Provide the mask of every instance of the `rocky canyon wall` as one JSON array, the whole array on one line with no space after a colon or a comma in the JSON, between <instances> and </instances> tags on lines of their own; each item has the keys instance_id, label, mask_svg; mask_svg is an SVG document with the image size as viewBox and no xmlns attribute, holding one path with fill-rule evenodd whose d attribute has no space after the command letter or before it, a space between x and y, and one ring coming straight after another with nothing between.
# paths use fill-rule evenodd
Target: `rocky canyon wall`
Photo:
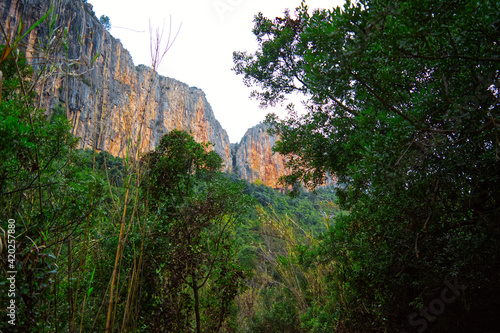
<instances>
[{"instance_id":1,"label":"rocky canyon wall","mask_svg":"<svg viewBox=\"0 0 500 333\"><path fill-rule=\"evenodd\" d=\"M272 149L276 142L277 138L271 135L267 132L268 126L264 124L260 124L247 130L239 145L235 145L233 149L233 162L235 171L239 174L241 178L245 179L250 182L255 182L257 179L266 185L275 188L279 188L283 187L278 182L279 178L287 172L285 167L286 159L283 155L273 153Z\"/></svg>"},{"instance_id":2,"label":"rocky canyon wall","mask_svg":"<svg viewBox=\"0 0 500 333\"><path fill-rule=\"evenodd\" d=\"M129 53L118 40L112 37L95 16L91 5L80 0L0 0L0 21L6 30L17 31L21 20L26 30L53 7L54 29L51 33L48 21L44 22L23 39L23 49L35 70L47 66L52 69L49 75L40 79L38 90L48 115L55 110L64 108L73 126L73 134L80 138L80 148L94 148L107 151L116 156L134 155L134 147L139 147L141 154L154 149L163 135L174 129L186 130L199 142L210 142L214 144L214 150L223 158L226 171L235 171L244 179L253 182L258 179L268 186L277 187L278 178L285 173L285 158L271 151L277 139L267 133L267 127L262 124L249 129L239 144L235 144L232 152L227 133L216 119L203 91L173 79L159 75L152 69L143 65L135 66ZM66 41L63 32L66 27L68 32ZM0 43L6 42L0 36Z\"/></svg>"},{"instance_id":3,"label":"rocky canyon wall","mask_svg":"<svg viewBox=\"0 0 500 333\"><path fill-rule=\"evenodd\" d=\"M187 130L199 142L210 142L214 144L214 150L223 158L226 170L232 170L232 160L228 135L216 119L203 91L168 77L161 76L146 66L135 66L129 53L117 39L113 38L99 22L92 10L92 6L79 0L2 0L0 4L0 19L5 27L17 32L20 21L28 28L53 7L53 14L58 16L54 22L57 29L51 36L48 22L44 22L24 39L24 46L28 59L36 70L47 64L52 65L58 63L64 64L52 72L39 87L39 92L44 98L44 104L49 114L58 104L67 108L67 115L73 126L73 133L81 138L80 148L92 147L107 151L118 157L132 152L137 145L142 153L155 148L163 134L173 129ZM51 38L68 27L67 50L54 42L63 37ZM49 44L52 49L50 58L45 56L44 48Z\"/></svg>"}]
</instances>

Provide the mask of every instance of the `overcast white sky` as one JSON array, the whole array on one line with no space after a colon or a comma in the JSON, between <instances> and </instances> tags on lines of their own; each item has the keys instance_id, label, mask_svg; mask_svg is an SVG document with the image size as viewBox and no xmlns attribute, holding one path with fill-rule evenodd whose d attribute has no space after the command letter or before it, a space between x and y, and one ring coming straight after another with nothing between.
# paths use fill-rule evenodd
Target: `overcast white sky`
<instances>
[{"instance_id":1,"label":"overcast white sky","mask_svg":"<svg viewBox=\"0 0 500 333\"><path fill-rule=\"evenodd\" d=\"M301 0L88 0L93 6L97 17L107 14L112 25L110 32L116 38L120 39L124 46L132 55L135 65L142 64L151 65L149 46L149 25L150 19L153 27L161 27L165 21L165 41L168 33L171 16L174 32L182 24L181 30L175 43L167 54L159 68L159 73L203 90L214 111L216 117L227 132L231 142L238 142L248 129L263 120L270 109L260 109L258 101L248 98L252 89L244 86L241 76L237 76L231 69L233 67L232 56L233 51L245 51L254 52L258 47L252 32L253 18L259 11L269 18L280 17L287 7L292 11L300 5ZM332 8L343 4L345 0L306 0L307 5L311 8Z\"/></svg>"}]
</instances>

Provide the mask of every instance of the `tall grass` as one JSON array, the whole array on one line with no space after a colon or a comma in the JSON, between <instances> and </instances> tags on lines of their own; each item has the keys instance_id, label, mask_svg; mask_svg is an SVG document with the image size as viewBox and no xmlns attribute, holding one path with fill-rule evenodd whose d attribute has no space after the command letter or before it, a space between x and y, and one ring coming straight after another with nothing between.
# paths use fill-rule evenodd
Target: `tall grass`
<instances>
[{"instance_id":1,"label":"tall grass","mask_svg":"<svg viewBox=\"0 0 500 333\"><path fill-rule=\"evenodd\" d=\"M24 134L28 138L7 151L7 142L1 141L3 151L15 157L2 165L11 168L2 173L0 218L3 222L12 217L17 221L17 246L16 251L18 276L16 288L18 305L18 324L24 330L35 332L63 332L113 331L128 332L137 330L145 243L149 236L146 216L148 209L147 199L140 202L139 186L141 177L140 158L143 154L141 140L147 111L154 93L157 68L176 38L170 30L166 46L162 46L163 31L150 29L152 70L147 72L147 86L146 97L140 106L140 124L135 136L130 130L123 162L124 186L116 186L108 175L106 155L102 169L97 168L98 145L103 131L96 129L102 126L106 110L101 110L101 118L93 117L94 133L99 133L93 144L91 161L85 160L86 153L76 149L78 141L70 135L69 120L71 116L68 94L70 80L80 80L85 72L92 71L95 59L71 59L68 50L70 22L64 22L51 10L25 32L0 22L5 46L2 50L0 64L15 71L8 78L0 74L0 88L7 86L16 75L19 86L11 89L7 97L4 93L0 102L3 118L13 119L9 112L19 112L18 119L26 124L18 128L5 128L10 134ZM48 35L38 40L29 62L36 65L37 70L33 75L24 65L20 52L25 46L22 42L29 32L42 25L46 25ZM54 116L49 109L48 116L40 108L48 91L54 91L54 85L65 81L62 92L65 97L65 117ZM6 272L5 237L0 237L2 273ZM92 89L95 98L107 92ZM114 259L109 256L109 249L115 247ZM81 48L93 46L81 41ZM99 114L95 103L94 115ZM2 303L9 300L2 296Z\"/></svg>"}]
</instances>

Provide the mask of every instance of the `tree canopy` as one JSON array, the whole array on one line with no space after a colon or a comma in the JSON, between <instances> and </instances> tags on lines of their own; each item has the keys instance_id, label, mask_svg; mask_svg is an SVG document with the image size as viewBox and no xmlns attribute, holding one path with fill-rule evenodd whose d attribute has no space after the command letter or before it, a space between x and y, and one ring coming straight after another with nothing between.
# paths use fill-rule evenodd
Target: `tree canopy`
<instances>
[{"instance_id":1,"label":"tree canopy","mask_svg":"<svg viewBox=\"0 0 500 333\"><path fill-rule=\"evenodd\" d=\"M229 313L230 305L243 282L245 272L236 260L232 239L232 233L235 221L245 212L249 202L243 192L243 186L223 176L219 171L222 167L222 158L213 151L207 151L211 145L198 143L186 132L174 130L162 137L157 148L142 159L146 172L143 184L145 200L150 200L151 212L149 220L154 226L154 232L158 235L146 250L156 253L149 264L159 267L149 280L154 282L150 288L152 292L145 297L148 302L157 306L145 310L155 321L151 324L152 330L163 331L167 328L173 332L183 332L189 330L219 332Z\"/></svg>"},{"instance_id":2,"label":"tree canopy","mask_svg":"<svg viewBox=\"0 0 500 333\"><path fill-rule=\"evenodd\" d=\"M333 9L310 12L304 2L293 17L288 11L281 17L270 19L260 14L255 17L254 33L260 46L255 53L234 52L235 71L243 77L245 84L260 87L252 93L266 106L283 101L287 95L299 92L307 97L307 112L301 116L292 110L285 120L269 114L268 121L280 138L274 150L288 156L292 174L282 178L288 184L305 184L312 188L320 184L329 172L337 177L339 203L350 215L340 217L323 241L321 255L336 263L331 288L337 292L337 299L331 303L331 322L351 329L422 328L432 324L444 331L470 326L475 315L485 319L482 325L491 325L499 303L490 299L493 293L498 300L500 290L495 282L499 279L500 193L500 92L500 9L497 1L458 1L444 0L376 1L362 0ZM409 320L413 312L439 298L444 280L455 278L468 288L463 300L446 306L446 311L432 320Z\"/></svg>"},{"instance_id":3,"label":"tree canopy","mask_svg":"<svg viewBox=\"0 0 500 333\"><path fill-rule=\"evenodd\" d=\"M99 22L103 25L105 29L109 31L111 28L111 24L110 19L109 17L105 15L101 15L100 19L99 17Z\"/></svg>"}]
</instances>

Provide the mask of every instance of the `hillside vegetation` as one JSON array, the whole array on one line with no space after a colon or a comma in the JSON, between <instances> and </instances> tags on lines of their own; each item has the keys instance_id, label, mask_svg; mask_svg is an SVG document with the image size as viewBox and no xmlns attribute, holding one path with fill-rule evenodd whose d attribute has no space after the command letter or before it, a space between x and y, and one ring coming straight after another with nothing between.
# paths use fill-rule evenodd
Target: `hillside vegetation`
<instances>
[{"instance_id":1,"label":"hillside vegetation","mask_svg":"<svg viewBox=\"0 0 500 333\"><path fill-rule=\"evenodd\" d=\"M291 112L285 120L269 114L270 131L280 136L274 150L287 156L292 173L282 178L285 194L265 186L258 180L251 184L223 171L223 161L209 143L199 143L186 131L173 130L163 136L154 151L142 151L140 140L145 117L139 121L138 140L129 139L124 159L96 149L76 149L79 138L73 135L66 104L61 103L52 110L41 109L46 95L37 93L37 86L78 74L64 69L76 65L63 58L57 68L44 66L35 74L24 57L22 43L29 30L10 31L2 24L6 44L0 47L0 296L1 332L497 332L500 307L500 121L499 108L500 92L500 8L496 1L377 1L363 0L337 8L310 12L304 3L295 13L272 19L256 15L254 32L260 47L255 53L234 52L235 71L257 89L254 94L265 106L281 102L287 94L299 92L308 97L306 114ZM68 35L57 30L49 12L34 25L47 25L49 34L36 51L50 54L54 47L64 51ZM338 180L333 188L320 187L331 174Z\"/></svg>"}]
</instances>

